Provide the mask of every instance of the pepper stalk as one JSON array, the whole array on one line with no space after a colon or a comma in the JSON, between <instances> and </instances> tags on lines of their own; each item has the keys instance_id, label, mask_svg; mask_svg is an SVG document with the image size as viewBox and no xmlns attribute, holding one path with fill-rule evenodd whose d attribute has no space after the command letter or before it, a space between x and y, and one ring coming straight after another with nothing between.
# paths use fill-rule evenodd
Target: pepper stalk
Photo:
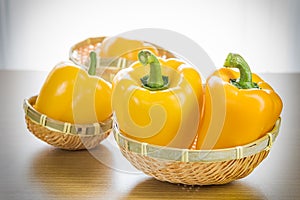
<instances>
[{"instance_id":1,"label":"pepper stalk","mask_svg":"<svg viewBox=\"0 0 300 200\"><path fill-rule=\"evenodd\" d=\"M149 75L147 75L141 78L142 86L147 89L155 91L156 90L162 90L167 88L169 83L168 77L167 76L163 76L161 70L161 65L159 61L155 55L150 51L146 50L143 50L138 53L138 58L140 63L145 66L149 64L150 66L150 71Z\"/></svg>"},{"instance_id":2,"label":"pepper stalk","mask_svg":"<svg viewBox=\"0 0 300 200\"><path fill-rule=\"evenodd\" d=\"M235 86L240 89L246 89L259 88L257 84L258 83L252 82L252 73L249 66L242 56L241 56L238 54L229 53L225 61L224 66L224 67L229 68L236 68L239 70L240 74L240 78L238 79L231 79L230 82Z\"/></svg>"},{"instance_id":3,"label":"pepper stalk","mask_svg":"<svg viewBox=\"0 0 300 200\"><path fill-rule=\"evenodd\" d=\"M97 56L95 52L93 51L91 52L90 53L90 65L88 70L88 74L92 76L96 74L97 59L96 55Z\"/></svg>"}]
</instances>

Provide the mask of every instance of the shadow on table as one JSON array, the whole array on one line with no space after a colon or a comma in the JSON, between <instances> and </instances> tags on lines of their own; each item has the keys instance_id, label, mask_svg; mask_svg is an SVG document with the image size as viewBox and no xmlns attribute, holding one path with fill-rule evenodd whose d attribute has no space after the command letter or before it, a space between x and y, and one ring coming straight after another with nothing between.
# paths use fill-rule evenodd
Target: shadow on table
<instances>
[{"instance_id":1,"label":"shadow on table","mask_svg":"<svg viewBox=\"0 0 300 200\"><path fill-rule=\"evenodd\" d=\"M248 185L244 182L240 181L235 181L231 183L223 185L209 186L190 186L179 184L173 184L159 181L153 178L150 178L145 181L137 185L124 199L179 199L228 199L251 200L261 200L267 198L259 190Z\"/></svg>"},{"instance_id":2,"label":"shadow on table","mask_svg":"<svg viewBox=\"0 0 300 200\"><path fill-rule=\"evenodd\" d=\"M54 197L57 199L61 199L64 197L76 197L80 199L83 199L92 194L96 196L101 195L101 191L106 191L110 184L111 170L106 166L102 164L97 160L86 150L76 151L68 151L55 148L49 148L37 153L35 157L33 158L29 173L29 178L33 188L38 188L43 195ZM97 150L108 154L110 153L108 149L101 145L96 146Z\"/></svg>"}]
</instances>

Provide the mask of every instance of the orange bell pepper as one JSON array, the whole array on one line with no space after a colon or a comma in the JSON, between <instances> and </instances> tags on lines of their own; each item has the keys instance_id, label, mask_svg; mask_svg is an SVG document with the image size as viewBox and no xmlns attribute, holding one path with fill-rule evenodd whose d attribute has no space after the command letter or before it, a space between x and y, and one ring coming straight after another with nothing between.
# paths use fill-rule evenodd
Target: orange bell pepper
<instances>
[{"instance_id":1,"label":"orange bell pepper","mask_svg":"<svg viewBox=\"0 0 300 200\"><path fill-rule=\"evenodd\" d=\"M79 67L69 63L62 63L54 68L49 74L38 96L34 106L37 111L48 116L49 117L60 121L79 124L83 124L99 122L106 120L112 115L111 100L111 84L100 77L93 76L96 72L96 56L95 52L91 52L91 66L88 72Z\"/></svg>"},{"instance_id":2,"label":"orange bell pepper","mask_svg":"<svg viewBox=\"0 0 300 200\"><path fill-rule=\"evenodd\" d=\"M230 53L227 58L224 65L227 68L222 68L214 72L206 81L204 114L200 129L198 133L197 145L197 149L216 149L233 147L247 144L256 140L263 136L272 129L280 115L282 108L282 103L281 99L271 86L265 82L258 76L252 73L246 61L239 55ZM237 68L239 72L233 70L230 68Z\"/></svg>"},{"instance_id":3,"label":"orange bell pepper","mask_svg":"<svg viewBox=\"0 0 300 200\"><path fill-rule=\"evenodd\" d=\"M176 59L170 59L164 60L156 57L149 51L146 50L139 53L139 62L134 63L128 68L121 70L115 77L113 81L112 104L118 125L122 133L128 137L139 141L162 146L166 146L182 148L189 148L197 134L199 120L203 101L201 76L195 69Z\"/></svg>"},{"instance_id":4,"label":"orange bell pepper","mask_svg":"<svg viewBox=\"0 0 300 200\"><path fill-rule=\"evenodd\" d=\"M147 49L151 51L153 53L157 55L158 55L158 50L153 46L142 41L137 40L133 40L120 37L109 37L105 39L104 40L100 47L100 57L105 58L112 58L121 57L127 59L131 61L136 61L138 57L138 52L143 49Z\"/></svg>"}]
</instances>

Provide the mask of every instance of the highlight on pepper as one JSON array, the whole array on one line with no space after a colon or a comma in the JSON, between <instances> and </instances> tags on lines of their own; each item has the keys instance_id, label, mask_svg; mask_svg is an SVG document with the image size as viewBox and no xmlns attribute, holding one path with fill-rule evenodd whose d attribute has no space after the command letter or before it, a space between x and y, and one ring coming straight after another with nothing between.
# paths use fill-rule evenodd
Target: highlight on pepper
<instances>
[{"instance_id":1,"label":"highlight on pepper","mask_svg":"<svg viewBox=\"0 0 300 200\"><path fill-rule=\"evenodd\" d=\"M157 145L182 148L189 148L193 142L197 134L201 112L203 105L203 93L201 77L199 73L193 67L189 66L182 61L174 58L165 60L156 56L148 50L141 50L138 55L139 61L135 62L128 68L121 70L115 77L112 83L112 105L118 125L122 134L139 141Z\"/></svg>"}]
</instances>

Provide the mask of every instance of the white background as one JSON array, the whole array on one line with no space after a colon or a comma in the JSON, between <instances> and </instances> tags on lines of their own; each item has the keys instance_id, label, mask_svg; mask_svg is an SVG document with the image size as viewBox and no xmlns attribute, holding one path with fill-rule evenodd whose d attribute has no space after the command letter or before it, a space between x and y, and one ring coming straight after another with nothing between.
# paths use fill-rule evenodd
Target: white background
<instances>
[{"instance_id":1,"label":"white background","mask_svg":"<svg viewBox=\"0 0 300 200\"><path fill-rule=\"evenodd\" d=\"M110 36L135 29L146 28L162 28L178 32L190 38L199 44L208 54L217 66L221 67L228 52L240 53L247 61L254 72L300 72L299 55L300 49L300 19L300 1L296 0L176 0L169 1L165 0L152 0L148 1L140 0L110 0L106 1L98 0L0 0L0 69L49 70L60 61L68 59L69 48L76 43L89 37L104 36Z\"/></svg>"}]
</instances>

